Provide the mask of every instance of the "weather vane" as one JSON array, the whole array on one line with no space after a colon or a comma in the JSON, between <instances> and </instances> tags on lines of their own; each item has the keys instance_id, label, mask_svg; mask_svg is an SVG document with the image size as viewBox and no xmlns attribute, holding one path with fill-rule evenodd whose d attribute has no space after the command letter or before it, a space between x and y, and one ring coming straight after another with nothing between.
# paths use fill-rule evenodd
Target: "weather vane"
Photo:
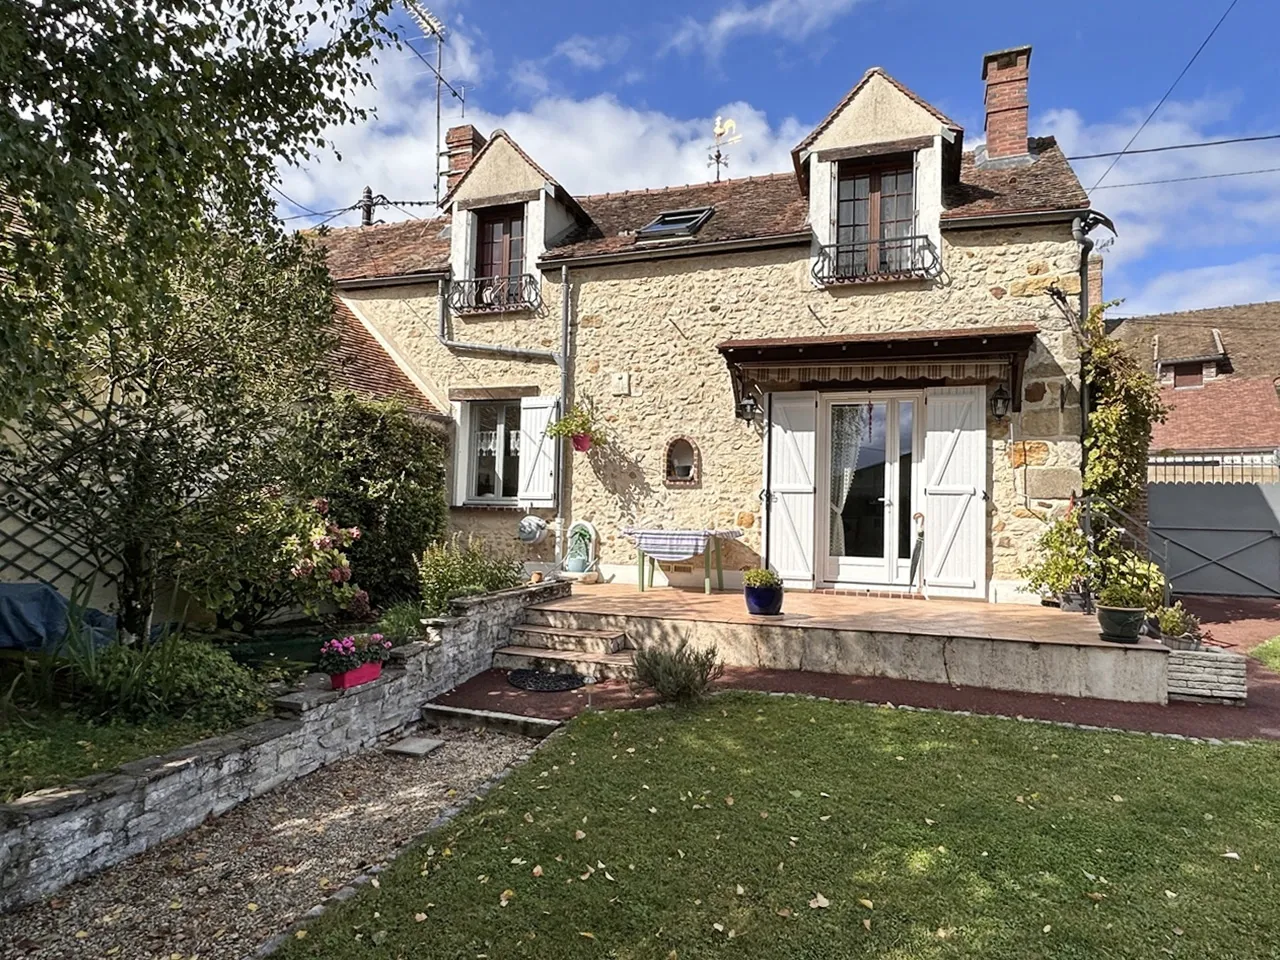
<instances>
[{"instance_id":1,"label":"weather vane","mask_svg":"<svg viewBox=\"0 0 1280 960\"><path fill-rule=\"evenodd\" d=\"M724 155L723 148L741 141L742 135L735 135L736 123L733 119L723 119L717 115L714 127L714 142L710 147L714 152L709 155L708 165L714 165L716 170L715 181L719 182L721 178L721 168L729 166L729 158Z\"/></svg>"}]
</instances>

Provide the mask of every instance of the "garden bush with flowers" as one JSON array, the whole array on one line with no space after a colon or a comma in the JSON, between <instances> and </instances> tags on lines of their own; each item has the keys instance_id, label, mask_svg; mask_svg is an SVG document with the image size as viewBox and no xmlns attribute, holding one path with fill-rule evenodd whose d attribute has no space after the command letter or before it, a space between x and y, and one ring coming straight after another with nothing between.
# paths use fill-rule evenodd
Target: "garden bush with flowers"
<instances>
[{"instance_id":1,"label":"garden bush with flowers","mask_svg":"<svg viewBox=\"0 0 1280 960\"><path fill-rule=\"evenodd\" d=\"M318 668L321 672L333 675L351 671L369 663L384 663L390 655L393 643L378 632L370 634L355 634L328 640L322 645L318 662Z\"/></svg>"},{"instance_id":2,"label":"garden bush with flowers","mask_svg":"<svg viewBox=\"0 0 1280 960\"><path fill-rule=\"evenodd\" d=\"M176 572L177 582L217 617L220 627L248 631L293 609L314 617L336 610L358 620L372 617L368 594L355 581L347 550L363 536L360 527L342 527L330 519L328 501L323 498L305 499L270 489L259 491L251 503L237 505L221 518L211 519L211 531L183 550Z\"/></svg>"}]
</instances>

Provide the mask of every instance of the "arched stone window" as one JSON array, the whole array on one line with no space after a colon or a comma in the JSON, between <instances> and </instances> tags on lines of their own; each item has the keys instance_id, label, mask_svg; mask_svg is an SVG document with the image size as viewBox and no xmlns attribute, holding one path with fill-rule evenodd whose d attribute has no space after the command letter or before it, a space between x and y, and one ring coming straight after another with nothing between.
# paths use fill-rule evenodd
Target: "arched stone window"
<instances>
[{"instance_id":1,"label":"arched stone window","mask_svg":"<svg viewBox=\"0 0 1280 960\"><path fill-rule=\"evenodd\" d=\"M664 459L664 483L670 487L694 487L700 483L701 466L700 454L696 445L691 439L682 436L674 438L668 442Z\"/></svg>"}]
</instances>

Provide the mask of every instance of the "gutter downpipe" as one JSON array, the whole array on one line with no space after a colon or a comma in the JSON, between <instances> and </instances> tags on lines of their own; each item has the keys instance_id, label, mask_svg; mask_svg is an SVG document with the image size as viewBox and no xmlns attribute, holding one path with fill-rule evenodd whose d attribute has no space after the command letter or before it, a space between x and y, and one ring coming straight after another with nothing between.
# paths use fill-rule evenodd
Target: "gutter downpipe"
<instances>
[{"instance_id":1,"label":"gutter downpipe","mask_svg":"<svg viewBox=\"0 0 1280 960\"><path fill-rule=\"evenodd\" d=\"M569 319L570 303L568 287L568 266L561 266L562 291L561 342L560 352L523 348L497 344L486 344L453 340L448 335L449 304L448 299L449 279L440 281L438 290L439 310L438 342L446 349L520 360L554 362L560 370L560 403L562 414L568 399L569 379L568 351L569 347ZM555 524L554 562L557 572L562 561L564 506L564 441L561 437L557 443L556 459L557 469L557 513Z\"/></svg>"},{"instance_id":2,"label":"gutter downpipe","mask_svg":"<svg viewBox=\"0 0 1280 960\"><path fill-rule=\"evenodd\" d=\"M1084 331L1089 315L1088 260L1096 243L1087 235L1091 226L1083 215L1074 219L1072 225L1072 235L1080 248L1080 254L1078 271L1080 280L1079 309L1081 328ZM1085 372L1090 351L1088 342L1085 340L1081 353L1081 464L1082 483L1087 465L1087 455L1085 443L1088 430L1089 408L1089 391Z\"/></svg>"}]
</instances>

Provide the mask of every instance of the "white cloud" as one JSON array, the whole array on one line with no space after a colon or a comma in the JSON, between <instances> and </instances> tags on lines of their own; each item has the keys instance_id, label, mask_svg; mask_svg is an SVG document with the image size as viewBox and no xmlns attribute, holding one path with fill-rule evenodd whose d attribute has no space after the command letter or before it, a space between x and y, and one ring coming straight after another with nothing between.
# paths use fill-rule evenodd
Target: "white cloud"
<instances>
[{"instance_id":1,"label":"white cloud","mask_svg":"<svg viewBox=\"0 0 1280 960\"><path fill-rule=\"evenodd\" d=\"M687 17L667 44L668 48L686 52L701 49L718 58L735 35L769 33L794 41L803 40L824 29L858 5L863 0L767 0L753 5L734 3L722 9L705 22Z\"/></svg>"},{"instance_id":2,"label":"white cloud","mask_svg":"<svg viewBox=\"0 0 1280 960\"><path fill-rule=\"evenodd\" d=\"M555 74L565 69L565 64L579 71L597 71L618 62L628 50L629 42L625 36L590 37L575 35L561 42L545 57L518 61L510 70L510 79L517 89L529 96L543 96L558 89Z\"/></svg>"},{"instance_id":3,"label":"white cloud","mask_svg":"<svg viewBox=\"0 0 1280 960\"><path fill-rule=\"evenodd\" d=\"M1267 253L1231 263L1224 263L1161 273L1146 283L1115 312L1120 316L1134 316L1280 299L1280 254Z\"/></svg>"}]
</instances>

